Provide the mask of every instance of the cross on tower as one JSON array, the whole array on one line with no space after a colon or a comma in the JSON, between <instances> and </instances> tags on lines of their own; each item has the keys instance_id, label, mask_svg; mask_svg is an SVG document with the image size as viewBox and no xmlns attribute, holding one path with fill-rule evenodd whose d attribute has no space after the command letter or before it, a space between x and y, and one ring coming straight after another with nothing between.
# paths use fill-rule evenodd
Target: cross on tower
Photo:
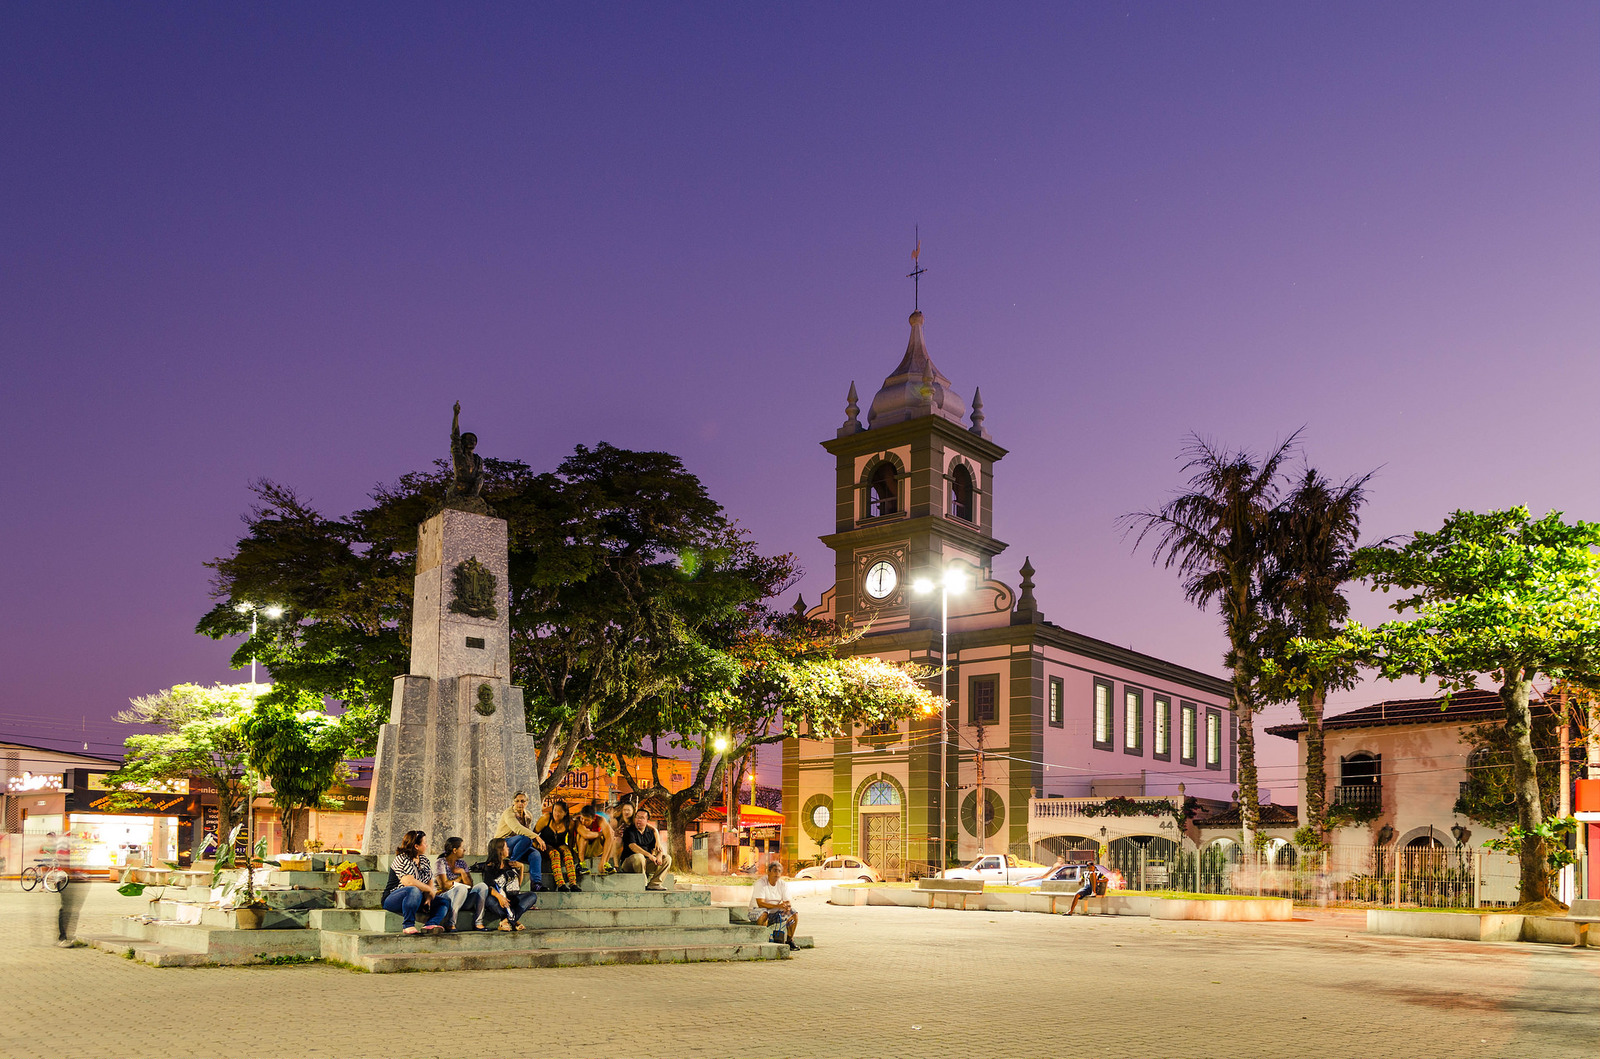
<instances>
[{"instance_id":1,"label":"cross on tower","mask_svg":"<svg viewBox=\"0 0 1600 1059\"><path fill-rule=\"evenodd\" d=\"M912 256L914 271L907 276L914 280L914 310L919 311L919 294L920 276L928 270L919 265L920 249L920 238L919 229L915 229L917 233L916 244Z\"/></svg>"}]
</instances>

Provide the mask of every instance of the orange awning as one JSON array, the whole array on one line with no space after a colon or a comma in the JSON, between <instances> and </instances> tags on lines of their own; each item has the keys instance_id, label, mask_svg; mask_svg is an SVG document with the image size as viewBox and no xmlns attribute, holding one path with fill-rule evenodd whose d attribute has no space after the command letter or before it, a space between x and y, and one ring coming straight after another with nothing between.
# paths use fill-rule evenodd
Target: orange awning
<instances>
[{"instance_id":1,"label":"orange awning","mask_svg":"<svg viewBox=\"0 0 1600 1059\"><path fill-rule=\"evenodd\" d=\"M740 826L783 826L784 814L766 808L750 805L740 805ZM719 806L707 812L706 816L725 820L724 808Z\"/></svg>"}]
</instances>

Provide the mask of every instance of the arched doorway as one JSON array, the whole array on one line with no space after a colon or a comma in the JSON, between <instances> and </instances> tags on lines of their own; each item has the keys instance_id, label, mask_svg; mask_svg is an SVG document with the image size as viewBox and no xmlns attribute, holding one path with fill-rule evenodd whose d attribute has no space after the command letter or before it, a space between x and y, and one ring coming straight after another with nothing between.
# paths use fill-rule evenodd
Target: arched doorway
<instances>
[{"instance_id":1,"label":"arched doorway","mask_svg":"<svg viewBox=\"0 0 1600 1059\"><path fill-rule=\"evenodd\" d=\"M904 792L897 780L885 774L878 774L865 780L857 791L857 810L861 825L861 858L886 879L901 879L904 873L904 831L903 826Z\"/></svg>"}]
</instances>

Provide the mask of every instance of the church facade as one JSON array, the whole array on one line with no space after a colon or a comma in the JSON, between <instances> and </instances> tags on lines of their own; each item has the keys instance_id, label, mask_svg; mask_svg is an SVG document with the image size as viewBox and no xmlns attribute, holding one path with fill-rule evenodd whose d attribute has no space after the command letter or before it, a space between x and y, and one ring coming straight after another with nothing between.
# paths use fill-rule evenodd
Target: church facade
<instances>
[{"instance_id":1,"label":"church facade","mask_svg":"<svg viewBox=\"0 0 1600 1059\"><path fill-rule=\"evenodd\" d=\"M807 614L865 630L854 650L888 660L948 666L930 686L947 688L949 730L942 742L938 715L854 732L847 738L793 738L784 742L784 854L789 863L825 855L857 855L891 879L926 874L938 868L942 817L946 864L987 852L1035 853L1039 828L1030 829L1030 815L1047 799L1179 794L1227 800L1236 778L1230 687L1224 680L1046 622L1034 595L1032 564L1024 559L1016 586L996 576L995 560L1009 547L995 536L999 508L996 467L1007 453L986 429L980 392L974 390L971 408L929 358L919 312L912 314L907 352L871 401L864 424L853 383L844 423L823 446L836 460L834 527L822 540L835 554L834 584ZM941 659L941 629L948 629L948 656Z\"/></svg>"}]
</instances>

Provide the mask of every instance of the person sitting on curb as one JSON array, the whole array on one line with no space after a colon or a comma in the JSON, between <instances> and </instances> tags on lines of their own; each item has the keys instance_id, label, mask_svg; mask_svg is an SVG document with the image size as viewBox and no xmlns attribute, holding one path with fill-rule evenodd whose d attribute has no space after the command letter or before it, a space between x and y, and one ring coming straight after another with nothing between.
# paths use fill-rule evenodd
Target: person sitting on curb
<instances>
[{"instance_id":1,"label":"person sitting on curb","mask_svg":"<svg viewBox=\"0 0 1600 1059\"><path fill-rule=\"evenodd\" d=\"M492 838L506 838L510 858L526 867L530 891L542 890L542 853L547 847L534 828L534 821L527 811L528 798L524 791L516 791L512 804L501 813Z\"/></svg>"},{"instance_id":2,"label":"person sitting on curb","mask_svg":"<svg viewBox=\"0 0 1600 1059\"><path fill-rule=\"evenodd\" d=\"M612 827L599 813L595 801L583 806L575 823L576 856L580 865L591 858L604 857L611 845L613 837ZM615 871L614 865L605 860L602 864L602 874L609 874Z\"/></svg>"},{"instance_id":3,"label":"person sitting on curb","mask_svg":"<svg viewBox=\"0 0 1600 1059\"><path fill-rule=\"evenodd\" d=\"M442 933L444 919L450 911L449 902L437 900L437 893L432 883L433 876L429 859L426 854L426 835L421 830L410 830L405 833L391 863L388 882L382 896L382 906L387 912L403 916L403 934L413 935L419 932L415 922L418 913L430 915L423 930L431 934Z\"/></svg>"},{"instance_id":4,"label":"person sitting on curb","mask_svg":"<svg viewBox=\"0 0 1600 1059\"><path fill-rule=\"evenodd\" d=\"M788 887L781 874L781 865L776 859L768 864L764 877L758 877L753 884L749 912L752 922L777 929L782 927L786 932L785 939L791 951L797 951L799 947L793 940L798 919L791 902Z\"/></svg>"},{"instance_id":5,"label":"person sitting on curb","mask_svg":"<svg viewBox=\"0 0 1600 1059\"><path fill-rule=\"evenodd\" d=\"M1105 892L1100 880L1107 877L1102 875L1102 870L1098 864L1090 864L1085 867L1080 888L1073 896L1067 915L1073 915L1079 899L1097 895Z\"/></svg>"},{"instance_id":6,"label":"person sitting on curb","mask_svg":"<svg viewBox=\"0 0 1600 1059\"><path fill-rule=\"evenodd\" d=\"M484 916L490 901L495 904L502 917L499 927L499 931L519 931L524 929L519 918L537 903L537 894L530 890L508 890L508 883L518 879L521 874L517 863L510 858L506 840L502 838L491 839L486 861L473 865L472 870L478 872L489 897L477 908L476 929L484 930Z\"/></svg>"},{"instance_id":7,"label":"person sitting on curb","mask_svg":"<svg viewBox=\"0 0 1600 1059\"><path fill-rule=\"evenodd\" d=\"M659 881L671 865L670 856L662 849L657 829L651 825L649 812L641 807L636 810L622 837L624 856L621 871L628 873L649 873L646 890L660 891L666 889Z\"/></svg>"},{"instance_id":8,"label":"person sitting on curb","mask_svg":"<svg viewBox=\"0 0 1600 1059\"><path fill-rule=\"evenodd\" d=\"M449 837L435 865L439 899L448 903L450 909L446 922L446 930L456 931L459 914L464 910L470 913L476 912L476 919L481 920L483 907L488 898L488 886L484 883L474 883L465 863L463 852L464 841L459 837Z\"/></svg>"}]
</instances>

